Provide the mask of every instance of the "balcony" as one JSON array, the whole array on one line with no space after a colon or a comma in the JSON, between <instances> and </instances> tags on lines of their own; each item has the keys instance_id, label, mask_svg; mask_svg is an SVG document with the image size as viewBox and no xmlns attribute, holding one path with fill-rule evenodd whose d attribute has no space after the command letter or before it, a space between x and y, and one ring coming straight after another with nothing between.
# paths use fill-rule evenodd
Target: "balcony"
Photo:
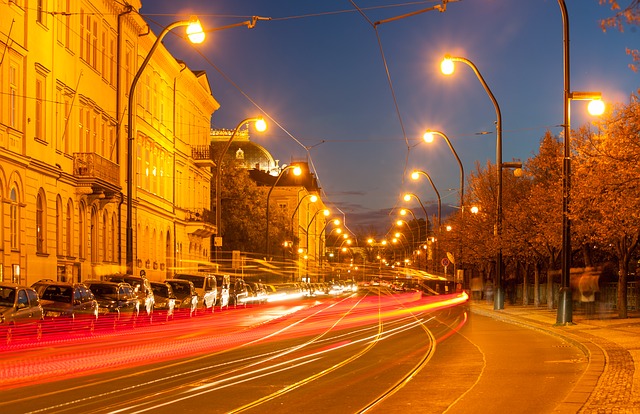
<instances>
[{"instance_id":1,"label":"balcony","mask_svg":"<svg viewBox=\"0 0 640 414\"><path fill-rule=\"evenodd\" d=\"M191 146L192 158L195 164L199 167L214 167L215 164L212 158L212 145L207 145Z\"/></svg>"},{"instance_id":2,"label":"balcony","mask_svg":"<svg viewBox=\"0 0 640 414\"><path fill-rule=\"evenodd\" d=\"M80 187L90 187L94 193L111 194L117 193L121 191L119 180L120 166L97 154L93 153L73 153L73 174L78 180Z\"/></svg>"},{"instance_id":3,"label":"balcony","mask_svg":"<svg viewBox=\"0 0 640 414\"><path fill-rule=\"evenodd\" d=\"M187 210L185 215L186 227L187 233L192 234L198 237L206 238L216 233L215 218L215 214L211 211L207 209L196 209L194 210Z\"/></svg>"}]
</instances>

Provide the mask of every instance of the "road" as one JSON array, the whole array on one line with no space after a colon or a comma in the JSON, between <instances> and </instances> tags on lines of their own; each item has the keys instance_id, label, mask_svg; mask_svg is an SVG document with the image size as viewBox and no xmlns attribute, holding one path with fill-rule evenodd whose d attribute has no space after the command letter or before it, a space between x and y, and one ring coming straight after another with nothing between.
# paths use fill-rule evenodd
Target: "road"
<instances>
[{"instance_id":1,"label":"road","mask_svg":"<svg viewBox=\"0 0 640 414\"><path fill-rule=\"evenodd\" d=\"M416 293L393 294L385 289L372 289L348 297L313 299L229 310L178 321L134 328L127 331L41 344L37 347L6 351L0 367L0 411L4 413L40 412L45 413L87 412L97 413L278 412L284 413L425 412L549 412L568 392L586 366L579 351L556 337L475 315L470 319L463 299L455 296L422 298Z\"/></svg>"}]
</instances>

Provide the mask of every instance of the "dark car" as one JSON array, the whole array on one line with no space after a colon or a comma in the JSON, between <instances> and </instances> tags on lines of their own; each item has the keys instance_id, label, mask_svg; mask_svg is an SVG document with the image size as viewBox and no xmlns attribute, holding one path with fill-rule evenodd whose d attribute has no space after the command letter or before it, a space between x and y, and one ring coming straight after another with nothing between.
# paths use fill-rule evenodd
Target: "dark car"
<instances>
[{"instance_id":1,"label":"dark car","mask_svg":"<svg viewBox=\"0 0 640 414\"><path fill-rule=\"evenodd\" d=\"M150 285L154 295L155 304L154 305L154 311L166 320L173 318L177 299L170 284L165 282L155 282L151 281Z\"/></svg>"},{"instance_id":2,"label":"dark car","mask_svg":"<svg viewBox=\"0 0 640 414\"><path fill-rule=\"evenodd\" d=\"M195 316L198 308L198 294L195 287L192 282L182 279L166 279L165 282L170 285L176 298L176 303L175 305L176 313L184 314L188 314L188 316Z\"/></svg>"},{"instance_id":3,"label":"dark car","mask_svg":"<svg viewBox=\"0 0 640 414\"><path fill-rule=\"evenodd\" d=\"M98 303L95 299L92 293L84 284L76 283L70 283L51 281L39 281L32 285L38 294L44 313L44 319L47 327L50 332L66 333L68 330L77 329L87 329L91 334L95 329L96 322L98 318Z\"/></svg>"},{"instance_id":4,"label":"dark car","mask_svg":"<svg viewBox=\"0 0 640 414\"><path fill-rule=\"evenodd\" d=\"M245 305L248 299L249 293L247 289L245 281L241 278L231 277L229 285L229 305L234 306L241 305Z\"/></svg>"},{"instance_id":5,"label":"dark car","mask_svg":"<svg viewBox=\"0 0 640 414\"><path fill-rule=\"evenodd\" d=\"M4 338L3 342L7 344L11 343L16 339L30 334L34 336L36 340L40 340L42 336L42 331L43 311L36 291L29 287L7 282L0 282L0 338Z\"/></svg>"},{"instance_id":6,"label":"dark car","mask_svg":"<svg viewBox=\"0 0 640 414\"><path fill-rule=\"evenodd\" d=\"M142 277L127 275L111 275L103 277L105 280L115 282L127 283L131 285L138 299L139 305L140 316L145 316L151 323L155 301L154 295L150 285L150 281L146 277Z\"/></svg>"},{"instance_id":7,"label":"dark car","mask_svg":"<svg viewBox=\"0 0 640 414\"><path fill-rule=\"evenodd\" d=\"M128 324L135 327L137 317L139 313L139 305L138 298L133 289L129 283L92 280L88 280L83 283L90 289L98 303L99 307L99 323L105 318L106 322L115 329L118 325Z\"/></svg>"}]
</instances>

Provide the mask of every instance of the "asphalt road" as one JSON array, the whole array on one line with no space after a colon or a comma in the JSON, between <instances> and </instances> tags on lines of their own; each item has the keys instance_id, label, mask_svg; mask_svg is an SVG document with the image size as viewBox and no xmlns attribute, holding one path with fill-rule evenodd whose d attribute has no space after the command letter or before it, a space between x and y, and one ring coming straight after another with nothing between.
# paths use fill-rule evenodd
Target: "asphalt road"
<instances>
[{"instance_id":1,"label":"asphalt road","mask_svg":"<svg viewBox=\"0 0 640 414\"><path fill-rule=\"evenodd\" d=\"M526 328L475 315L470 320L467 306L434 300L374 290L357 296L237 309L184 321L137 328L127 333L65 343L52 343L40 348L7 355L14 365L23 357L24 366L16 368L29 372L48 367L64 373L0 391L0 412L7 414L31 412L52 413L216 413L220 412L337 413L372 412L549 413L567 393L585 368L585 362L577 349L555 337ZM86 372L72 372L85 364ZM36 357L41 363L29 365Z\"/></svg>"},{"instance_id":2,"label":"asphalt road","mask_svg":"<svg viewBox=\"0 0 640 414\"><path fill-rule=\"evenodd\" d=\"M587 361L583 353L573 346L560 338L527 328L474 314L459 332L438 345L434 358L429 363L408 385L378 408L373 413L498 413L551 413L569 392L586 368Z\"/></svg>"}]
</instances>

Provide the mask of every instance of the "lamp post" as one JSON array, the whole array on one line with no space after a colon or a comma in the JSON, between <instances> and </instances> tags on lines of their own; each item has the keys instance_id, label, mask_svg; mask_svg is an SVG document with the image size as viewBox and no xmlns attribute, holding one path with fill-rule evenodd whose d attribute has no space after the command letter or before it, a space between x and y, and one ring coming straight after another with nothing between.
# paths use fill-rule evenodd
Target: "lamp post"
<instances>
[{"instance_id":1,"label":"lamp post","mask_svg":"<svg viewBox=\"0 0 640 414\"><path fill-rule=\"evenodd\" d=\"M572 324L572 297L570 283L571 253L571 238L569 211L571 170L570 131L570 100L590 100L589 111L593 116L603 114L604 106L599 92L571 92L570 83L570 59L569 36L569 20L565 0L557 0L561 10L563 25L563 56L564 88L563 101L564 115L563 119L564 139L563 167L562 172L563 193L562 214L562 242L561 265L561 285L557 313L556 325L567 325Z\"/></svg>"},{"instance_id":2,"label":"lamp post","mask_svg":"<svg viewBox=\"0 0 640 414\"><path fill-rule=\"evenodd\" d=\"M438 203L437 210L437 229L439 233L441 224L441 198L439 192L436 187L430 176L427 172L420 170L414 170L411 175L411 179L417 180L420 174L424 175L429 181L437 196Z\"/></svg>"},{"instance_id":3,"label":"lamp post","mask_svg":"<svg viewBox=\"0 0 640 414\"><path fill-rule=\"evenodd\" d=\"M296 214L302 202L306 197L310 197L310 203L315 203L318 199L318 197L314 194L306 194L301 198L297 204L296 208L295 208L291 217L291 236L293 241L295 241L294 234L294 227L293 222Z\"/></svg>"},{"instance_id":4,"label":"lamp post","mask_svg":"<svg viewBox=\"0 0 640 414\"><path fill-rule=\"evenodd\" d=\"M460 208L463 213L464 188L464 170L463 165L449 138L444 133L437 131L433 131L427 130L423 137L424 141L430 143L434 141L434 135L438 135L444 138L455 158L459 166L460 174Z\"/></svg>"},{"instance_id":5,"label":"lamp post","mask_svg":"<svg viewBox=\"0 0 640 414\"><path fill-rule=\"evenodd\" d=\"M501 112L497 101L487 84L475 65L467 59L462 57L456 57L446 56L441 64L441 70L446 75L452 74L454 70L454 62L461 62L467 64L474 72L490 98L494 106L496 114L496 168L498 192L497 197L496 232L498 243L498 251L496 257L496 281L494 291L494 310L499 310L504 309L503 275L503 271L501 238L502 228L502 170L503 166L502 159L502 123Z\"/></svg>"},{"instance_id":6,"label":"lamp post","mask_svg":"<svg viewBox=\"0 0 640 414\"><path fill-rule=\"evenodd\" d=\"M327 209L323 209L325 210L317 210L312 217L307 226L306 231L306 248L308 252L310 252L309 245L309 235L311 224L312 224L319 213L322 212L324 215L326 217L330 215L330 211ZM317 257L316 255L316 259L317 261ZM315 244L318 242L316 241L317 242L313 244ZM317 252L317 249L313 249L316 250Z\"/></svg>"},{"instance_id":7,"label":"lamp post","mask_svg":"<svg viewBox=\"0 0 640 414\"><path fill-rule=\"evenodd\" d=\"M242 126L251 122L255 122L255 127L257 131L262 132L266 130L266 123L263 118L257 117L259 118L249 118L242 121L237 125L222 151L219 154L216 163L215 185L216 203L216 230L217 234L220 234L221 222L221 187L222 163L225 155L238 132ZM216 257L217 255L217 247L216 249Z\"/></svg>"},{"instance_id":8,"label":"lamp post","mask_svg":"<svg viewBox=\"0 0 640 414\"><path fill-rule=\"evenodd\" d=\"M270 196L273 190L284 174L288 170L293 168L294 175L299 176L301 173L301 168L296 165L289 165L281 170L273 184L270 188L267 195L266 206L266 260L269 260L270 249L269 242L269 210L270 212L269 204Z\"/></svg>"},{"instance_id":9,"label":"lamp post","mask_svg":"<svg viewBox=\"0 0 640 414\"><path fill-rule=\"evenodd\" d=\"M126 238L126 260L127 274L133 274L133 226L132 222L133 210L133 180L134 176L133 172L134 148L133 143L134 139L133 126L133 111L135 89L140 78L144 70L148 64L153 54L167 33L175 28L183 26L187 26L186 33L192 43L200 43L204 41L205 34L197 17L193 16L189 20L177 21L166 26L158 36L135 75L130 86L128 99L127 136L127 173L127 197Z\"/></svg>"},{"instance_id":10,"label":"lamp post","mask_svg":"<svg viewBox=\"0 0 640 414\"><path fill-rule=\"evenodd\" d=\"M342 223L339 219L335 219L327 222L318 236L319 242L322 243L322 235L325 231L329 224L333 223L335 225L333 226L338 226ZM323 260L324 252L319 252L317 251L315 256L319 258L321 270L322 270L322 264ZM334 227L332 231L338 228Z\"/></svg>"}]
</instances>

